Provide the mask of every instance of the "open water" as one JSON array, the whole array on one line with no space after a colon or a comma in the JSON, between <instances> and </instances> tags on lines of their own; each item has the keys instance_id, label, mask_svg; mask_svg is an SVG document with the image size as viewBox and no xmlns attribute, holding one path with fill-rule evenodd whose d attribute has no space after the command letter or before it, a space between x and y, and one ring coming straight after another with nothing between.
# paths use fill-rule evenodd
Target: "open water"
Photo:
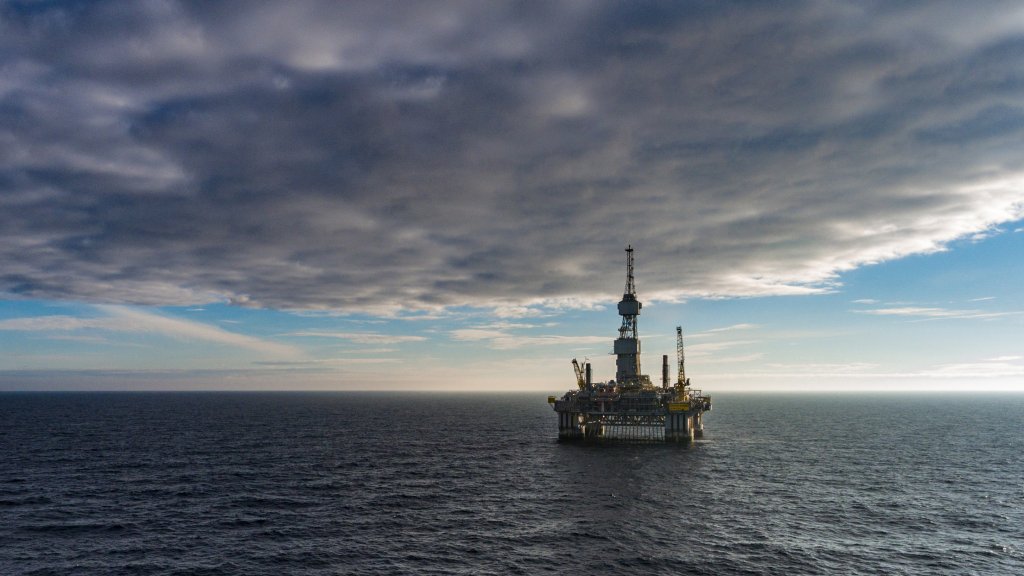
<instances>
[{"instance_id":1,"label":"open water","mask_svg":"<svg viewBox=\"0 0 1024 576\"><path fill-rule=\"evenodd\" d=\"M706 420L707 437L693 445L591 445L557 442L557 419L542 395L461 395L337 393L0 393L0 574L857 574L1024 574L1024 396L764 396L720 395Z\"/></svg>"}]
</instances>

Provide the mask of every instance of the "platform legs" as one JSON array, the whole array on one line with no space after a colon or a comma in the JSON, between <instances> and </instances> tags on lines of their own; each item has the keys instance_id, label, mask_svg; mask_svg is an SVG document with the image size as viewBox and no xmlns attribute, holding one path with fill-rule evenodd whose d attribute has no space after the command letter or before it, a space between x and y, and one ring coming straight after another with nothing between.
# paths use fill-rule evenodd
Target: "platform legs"
<instances>
[{"instance_id":1,"label":"platform legs","mask_svg":"<svg viewBox=\"0 0 1024 576\"><path fill-rule=\"evenodd\" d=\"M674 413L670 413L666 416L665 425L665 440L672 442L680 442L685 443L692 442L694 438L694 416L684 412Z\"/></svg>"},{"instance_id":2,"label":"platform legs","mask_svg":"<svg viewBox=\"0 0 1024 576\"><path fill-rule=\"evenodd\" d=\"M577 413L565 412L559 412L559 438L578 438L582 436L582 431L579 424L579 416Z\"/></svg>"}]
</instances>

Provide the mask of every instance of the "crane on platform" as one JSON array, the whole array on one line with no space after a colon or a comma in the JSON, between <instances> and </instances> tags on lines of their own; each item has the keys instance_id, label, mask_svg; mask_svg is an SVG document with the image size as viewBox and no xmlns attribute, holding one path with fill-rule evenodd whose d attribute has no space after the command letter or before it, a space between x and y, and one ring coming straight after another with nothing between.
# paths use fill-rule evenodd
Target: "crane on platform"
<instances>
[{"instance_id":1,"label":"crane on platform","mask_svg":"<svg viewBox=\"0 0 1024 576\"><path fill-rule=\"evenodd\" d=\"M689 384L685 376L685 360L683 335L681 326L676 326L677 338L677 351L678 373L677 387L683 388Z\"/></svg>"},{"instance_id":2,"label":"crane on platform","mask_svg":"<svg viewBox=\"0 0 1024 576\"><path fill-rule=\"evenodd\" d=\"M573 357L572 363L577 380L577 383L580 390L584 390L586 386L585 374L583 369L577 360Z\"/></svg>"}]
</instances>

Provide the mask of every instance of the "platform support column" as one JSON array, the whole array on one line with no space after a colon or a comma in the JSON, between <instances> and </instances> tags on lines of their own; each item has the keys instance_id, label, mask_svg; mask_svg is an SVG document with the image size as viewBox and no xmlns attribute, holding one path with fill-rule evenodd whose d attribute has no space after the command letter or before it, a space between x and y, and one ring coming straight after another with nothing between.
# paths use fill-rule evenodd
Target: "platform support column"
<instances>
[{"instance_id":1,"label":"platform support column","mask_svg":"<svg viewBox=\"0 0 1024 576\"><path fill-rule=\"evenodd\" d=\"M692 417L687 413L670 413L667 414L665 422L665 437L666 441L686 443L691 442L694 436Z\"/></svg>"},{"instance_id":2,"label":"platform support column","mask_svg":"<svg viewBox=\"0 0 1024 576\"><path fill-rule=\"evenodd\" d=\"M702 412L698 411L693 417L693 433L694 437L699 438L703 437L704 433L703 420L702 416Z\"/></svg>"},{"instance_id":3,"label":"platform support column","mask_svg":"<svg viewBox=\"0 0 1024 576\"><path fill-rule=\"evenodd\" d=\"M581 434L577 413L569 412L559 412L559 438L578 438Z\"/></svg>"}]
</instances>

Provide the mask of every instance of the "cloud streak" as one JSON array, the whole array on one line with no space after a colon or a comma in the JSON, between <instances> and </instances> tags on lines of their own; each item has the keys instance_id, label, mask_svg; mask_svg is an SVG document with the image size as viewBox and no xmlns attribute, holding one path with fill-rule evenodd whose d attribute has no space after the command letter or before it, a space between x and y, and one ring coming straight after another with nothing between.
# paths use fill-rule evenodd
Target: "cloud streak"
<instances>
[{"instance_id":1,"label":"cloud streak","mask_svg":"<svg viewBox=\"0 0 1024 576\"><path fill-rule=\"evenodd\" d=\"M986 312L979 310L967 310L926 307L905 306L901 307L882 308L867 310L856 310L860 313L881 316L898 316L925 319L988 319L1021 314L1020 312Z\"/></svg>"},{"instance_id":2,"label":"cloud streak","mask_svg":"<svg viewBox=\"0 0 1024 576\"><path fill-rule=\"evenodd\" d=\"M591 3L489 4L453 1L427 5L380 2L253 4L133 1L97 3L5 3L0 9L0 290L10 296L158 305L230 301L238 305L358 311L433 310L449 306L496 306L508 317L522 317L546 302L580 305L613 297L620 289L623 245L637 246L638 283L649 299L817 293L834 289L842 271L943 248L952 240L982 236L1024 216L1024 72L1019 65L1024 29L1020 3L784 4Z\"/></svg>"},{"instance_id":3,"label":"cloud streak","mask_svg":"<svg viewBox=\"0 0 1024 576\"><path fill-rule=\"evenodd\" d=\"M450 335L453 340L467 342L485 342L489 348L500 350L508 350L531 346L548 346L586 344L608 344L610 340L608 336L577 336L555 335L528 335L516 334L509 331L511 327L499 326L467 328L453 330Z\"/></svg>"},{"instance_id":4,"label":"cloud streak","mask_svg":"<svg viewBox=\"0 0 1024 576\"><path fill-rule=\"evenodd\" d=\"M961 391L970 391L979 381L1001 379L1008 379L1016 385L1020 377L1024 376L1024 364L1019 356L1008 356L968 362L937 364L915 370L895 371L886 371L877 365L869 363L812 363L790 364L770 363L759 366L770 370L754 370L714 375L713 378L727 380L767 378L783 380L790 379L806 381L809 376L818 379L847 379L859 381L867 390L880 384L884 386L908 380L927 381L931 380L960 381Z\"/></svg>"},{"instance_id":5,"label":"cloud streak","mask_svg":"<svg viewBox=\"0 0 1024 576\"><path fill-rule=\"evenodd\" d=\"M369 332L344 332L322 331L302 331L285 334L286 336L337 339L346 340L361 344L372 344L377 345L424 341L425 337L413 335L400 335Z\"/></svg>"},{"instance_id":6,"label":"cloud streak","mask_svg":"<svg viewBox=\"0 0 1024 576\"><path fill-rule=\"evenodd\" d=\"M43 316L0 320L0 331L52 333L58 338L68 338L67 332L92 331L120 333L154 334L183 341L195 341L217 344L245 349L277 357L293 358L301 356L301 352L294 347L255 337L231 332L215 326L161 315L123 306L103 305L96 308L105 315L99 317Z\"/></svg>"}]
</instances>

